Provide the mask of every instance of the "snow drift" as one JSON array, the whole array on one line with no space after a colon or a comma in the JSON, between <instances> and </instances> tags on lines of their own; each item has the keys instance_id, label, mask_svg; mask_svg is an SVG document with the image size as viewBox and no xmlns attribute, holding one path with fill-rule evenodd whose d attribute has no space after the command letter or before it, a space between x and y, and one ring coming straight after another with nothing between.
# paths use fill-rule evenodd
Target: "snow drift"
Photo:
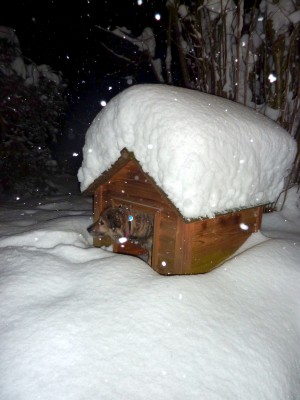
<instances>
[{"instance_id":1,"label":"snow drift","mask_svg":"<svg viewBox=\"0 0 300 400\"><path fill-rule=\"evenodd\" d=\"M113 98L94 120L86 135L86 141L83 150L83 162L78 174L82 190L86 189L94 180L117 160L123 147L133 152L145 171L151 176L186 218L196 218L202 216L212 216L216 213L236 208L247 207L274 201L282 189L285 177L290 169L296 153L296 144L290 135L277 124L251 109L225 99L195 91L171 86L146 84L133 86Z\"/></svg>"},{"instance_id":2,"label":"snow drift","mask_svg":"<svg viewBox=\"0 0 300 400\"><path fill-rule=\"evenodd\" d=\"M300 267L300 227L299 196L295 188L288 196L287 206L281 213L264 214L263 232L267 231L274 239L268 239L260 233L254 234L231 260L212 272L204 275L164 277L156 273L139 259L94 248L86 229L91 222L91 198L70 195L36 200L0 203L0 400L251 400L300 400Z\"/></svg>"}]
</instances>

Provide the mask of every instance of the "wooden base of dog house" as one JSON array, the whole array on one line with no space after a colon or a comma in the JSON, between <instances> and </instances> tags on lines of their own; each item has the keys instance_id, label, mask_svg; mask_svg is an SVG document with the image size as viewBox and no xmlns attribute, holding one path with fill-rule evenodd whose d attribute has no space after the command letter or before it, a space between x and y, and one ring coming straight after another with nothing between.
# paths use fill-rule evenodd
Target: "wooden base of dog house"
<instances>
[{"instance_id":1,"label":"wooden base of dog house","mask_svg":"<svg viewBox=\"0 0 300 400\"><path fill-rule=\"evenodd\" d=\"M154 225L152 255L150 266L159 273L165 275L206 273L220 265L238 249L252 233L260 230L262 211L262 207L249 208L216 216L211 219L200 219L187 221L149 175L145 173L133 154L125 149L121 152L121 156L111 168L94 181L84 193L94 195L94 220L96 221L101 213L107 208L113 206L125 205L135 210L154 215ZM113 243L113 252L140 256L146 253L144 249L134 243L128 242L122 244ZM105 239L94 239L94 245L100 247L109 244Z\"/></svg>"}]
</instances>

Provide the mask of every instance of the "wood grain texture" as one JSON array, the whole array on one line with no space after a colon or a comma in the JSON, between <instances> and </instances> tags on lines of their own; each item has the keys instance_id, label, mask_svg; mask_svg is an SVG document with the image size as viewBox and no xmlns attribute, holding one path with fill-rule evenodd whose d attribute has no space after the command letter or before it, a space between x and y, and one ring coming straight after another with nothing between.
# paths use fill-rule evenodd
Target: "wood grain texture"
<instances>
[{"instance_id":1,"label":"wood grain texture","mask_svg":"<svg viewBox=\"0 0 300 400\"><path fill-rule=\"evenodd\" d=\"M121 205L127 205L138 211L151 214L154 218L154 225L151 267L159 273L164 275L205 273L219 266L239 248L253 232L257 232L260 228L262 215L262 207L255 207L219 215L211 219L198 219L190 221L185 220L178 210L166 195L144 171L138 162L131 153L125 151L117 162L86 190L86 194L94 194L94 221L98 219L102 211L109 207L117 207ZM135 243L127 242L122 245L113 243L113 252L142 256L146 251ZM94 239L94 245L100 247L110 245L112 241L108 238Z\"/></svg>"}]
</instances>

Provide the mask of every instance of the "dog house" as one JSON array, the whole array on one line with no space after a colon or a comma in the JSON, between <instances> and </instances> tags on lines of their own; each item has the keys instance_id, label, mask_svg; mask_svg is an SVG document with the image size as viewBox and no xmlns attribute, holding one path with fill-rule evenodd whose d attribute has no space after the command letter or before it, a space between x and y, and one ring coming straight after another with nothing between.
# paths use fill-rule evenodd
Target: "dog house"
<instances>
[{"instance_id":1,"label":"dog house","mask_svg":"<svg viewBox=\"0 0 300 400\"><path fill-rule=\"evenodd\" d=\"M139 218L144 214L151 215L154 222L150 266L161 275L206 273L222 263L236 251L252 233L261 229L262 205L274 201L281 191L296 154L297 148L295 140L277 124L254 110L226 99L193 90L158 84L134 85L118 94L100 111L87 131L83 154L83 162L78 174L82 192L94 196L94 216L95 222L104 210L121 206L121 209L133 210ZM95 246L113 245L113 251L143 257L144 249L136 242L114 243L105 240L94 239Z\"/></svg>"},{"instance_id":2,"label":"dog house","mask_svg":"<svg viewBox=\"0 0 300 400\"><path fill-rule=\"evenodd\" d=\"M119 159L87 188L83 193L87 195L93 195L94 221L98 220L100 214L109 207L127 206L137 211L150 214L154 217L154 225L151 267L159 273L165 275L206 273L219 265L234 253L246 240L252 233L260 230L262 211L262 207L254 207L218 215L214 218L186 220L165 193L143 169L133 153L123 148ZM105 237L101 239L95 238L94 245L99 247L113 244L113 252L140 256L146 251L137 244L129 241L123 244L111 243L109 238Z\"/></svg>"}]
</instances>

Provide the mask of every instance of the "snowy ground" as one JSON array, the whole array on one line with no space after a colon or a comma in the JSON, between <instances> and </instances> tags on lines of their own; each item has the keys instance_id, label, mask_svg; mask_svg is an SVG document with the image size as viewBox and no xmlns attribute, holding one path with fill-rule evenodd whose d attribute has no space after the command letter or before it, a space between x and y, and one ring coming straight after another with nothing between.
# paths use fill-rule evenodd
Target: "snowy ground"
<instances>
[{"instance_id":1,"label":"snowy ground","mask_svg":"<svg viewBox=\"0 0 300 400\"><path fill-rule=\"evenodd\" d=\"M295 189L289 193L287 205L282 212L264 215L263 233L254 234L237 255L220 267L206 275L165 277L157 274L141 260L94 248L85 230L91 221L91 201L78 195L67 195L25 202L21 199L13 203L0 203L0 248L1 319L0 342L0 399L7 400L128 400L266 400L300 399L300 214L296 204L298 196Z\"/></svg>"}]
</instances>

